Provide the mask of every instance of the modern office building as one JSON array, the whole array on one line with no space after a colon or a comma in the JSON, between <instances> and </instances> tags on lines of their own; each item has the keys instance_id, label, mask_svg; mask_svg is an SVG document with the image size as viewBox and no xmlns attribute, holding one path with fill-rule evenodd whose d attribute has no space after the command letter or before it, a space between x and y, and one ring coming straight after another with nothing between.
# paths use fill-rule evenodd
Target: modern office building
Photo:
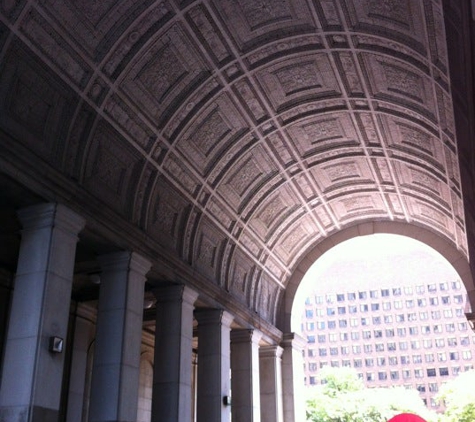
<instances>
[{"instance_id":1,"label":"modern office building","mask_svg":"<svg viewBox=\"0 0 475 422\"><path fill-rule=\"evenodd\" d=\"M475 336L467 322L465 314L469 309L465 287L446 263L439 261L427 252L421 251L405 255L378 257L378 262L365 263L353 262L341 258L326 270L320 283L315 283L315 290L307 298L302 319L302 332L307 341L305 349L305 384L310 387L319 383L318 370L326 366L354 368L367 387L403 386L418 390L427 406L436 410L441 408L434 398L442 384L460 373L475 368Z\"/></svg>"},{"instance_id":2,"label":"modern office building","mask_svg":"<svg viewBox=\"0 0 475 422\"><path fill-rule=\"evenodd\" d=\"M298 388L303 383L301 343L292 310L301 281L312 262L343 240L375 233L394 233L418 239L442 253L453 266L475 305L475 94L475 27L473 0L1 0L0 11L0 420L8 422L91 422L151 420L213 422L232 421L301 422L305 416Z\"/></svg>"}]
</instances>

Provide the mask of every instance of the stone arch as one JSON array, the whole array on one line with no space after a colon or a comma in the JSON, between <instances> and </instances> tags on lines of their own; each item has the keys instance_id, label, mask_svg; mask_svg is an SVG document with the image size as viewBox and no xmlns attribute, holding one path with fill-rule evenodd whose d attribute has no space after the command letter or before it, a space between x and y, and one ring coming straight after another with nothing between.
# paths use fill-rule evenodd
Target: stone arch
<instances>
[{"instance_id":1,"label":"stone arch","mask_svg":"<svg viewBox=\"0 0 475 422\"><path fill-rule=\"evenodd\" d=\"M422 242L439 252L457 272L467 291L468 301L473 309L475 305L475 287L468 260L464 252L456 248L453 243L425 227L406 223L390 221L370 221L360 223L344 229L328 237L311 249L299 263L293 273L287 285L277 322L278 326L284 333L292 331L292 310L297 291L307 271L322 255L337 245L345 241L356 237L380 233L402 235Z\"/></svg>"}]
</instances>

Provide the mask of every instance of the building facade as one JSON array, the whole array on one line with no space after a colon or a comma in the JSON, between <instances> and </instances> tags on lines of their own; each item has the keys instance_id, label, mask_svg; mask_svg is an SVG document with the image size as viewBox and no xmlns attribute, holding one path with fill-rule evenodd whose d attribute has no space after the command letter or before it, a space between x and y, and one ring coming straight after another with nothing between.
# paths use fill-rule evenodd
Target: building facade
<instances>
[{"instance_id":1,"label":"building facade","mask_svg":"<svg viewBox=\"0 0 475 422\"><path fill-rule=\"evenodd\" d=\"M379 387L402 386L418 390L427 406L436 409L441 408L434 398L442 384L460 373L474 368L475 358L474 350L475 338L465 318L466 294L460 280L448 281L365 290L354 290L350 292L316 292L307 299L302 329L308 341L305 350L305 374L307 386L316 385L318 381L318 370L326 366L355 368L367 387Z\"/></svg>"}]
</instances>

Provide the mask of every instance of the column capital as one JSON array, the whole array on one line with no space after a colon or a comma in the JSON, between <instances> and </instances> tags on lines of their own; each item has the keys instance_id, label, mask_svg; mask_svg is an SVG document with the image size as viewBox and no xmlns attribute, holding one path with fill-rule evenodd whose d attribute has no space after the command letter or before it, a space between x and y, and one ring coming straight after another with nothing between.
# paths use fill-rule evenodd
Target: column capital
<instances>
[{"instance_id":1,"label":"column capital","mask_svg":"<svg viewBox=\"0 0 475 422\"><path fill-rule=\"evenodd\" d=\"M266 346L261 346L259 349L259 356L262 358L281 358L283 353L283 349L281 346L277 345L270 345Z\"/></svg>"},{"instance_id":2,"label":"column capital","mask_svg":"<svg viewBox=\"0 0 475 422\"><path fill-rule=\"evenodd\" d=\"M147 274L151 267L150 261L135 252L125 251L120 251L118 252L114 252L102 255L98 257L102 270L107 271L114 270L125 271L130 269L144 276Z\"/></svg>"},{"instance_id":3,"label":"column capital","mask_svg":"<svg viewBox=\"0 0 475 422\"><path fill-rule=\"evenodd\" d=\"M232 329L230 335L231 343L253 343L258 344L262 337L262 333L255 329Z\"/></svg>"},{"instance_id":4,"label":"column capital","mask_svg":"<svg viewBox=\"0 0 475 422\"><path fill-rule=\"evenodd\" d=\"M85 227L85 219L62 204L52 203L42 203L21 209L17 213L18 217L24 230L31 230L54 226L58 227L75 235L76 235Z\"/></svg>"},{"instance_id":5,"label":"column capital","mask_svg":"<svg viewBox=\"0 0 475 422\"><path fill-rule=\"evenodd\" d=\"M209 325L220 324L229 327L231 324L234 318L231 314L221 309L207 309L204 308L195 310L194 315L197 320L199 325L203 326L204 325Z\"/></svg>"},{"instance_id":6,"label":"column capital","mask_svg":"<svg viewBox=\"0 0 475 422\"><path fill-rule=\"evenodd\" d=\"M177 284L171 285L158 286L151 289L158 303L162 303L176 301L181 301L193 305L196 301L199 295L198 293L189 287L182 284Z\"/></svg>"},{"instance_id":7,"label":"column capital","mask_svg":"<svg viewBox=\"0 0 475 422\"><path fill-rule=\"evenodd\" d=\"M304 348L307 342L303 337L298 334L294 332L290 333L285 333L282 340L281 344L283 348L288 348L290 347L297 350L302 351Z\"/></svg>"}]
</instances>

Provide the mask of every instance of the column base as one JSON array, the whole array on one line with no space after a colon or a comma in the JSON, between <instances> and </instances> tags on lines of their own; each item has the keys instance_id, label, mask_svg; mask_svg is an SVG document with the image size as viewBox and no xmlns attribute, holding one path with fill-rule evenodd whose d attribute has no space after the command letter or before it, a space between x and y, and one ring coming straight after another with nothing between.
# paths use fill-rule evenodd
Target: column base
<instances>
[{"instance_id":1,"label":"column base","mask_svg":"<svg viewBox=\"0 0 475 422\"><path fill-rule=\"evenodd\" d=\"M59 411L56 409L51 409L38 406L13 406L9 407L0 407L0 421L5 422L57 422L59 419Z\"/></svg>"}]
</instances>

